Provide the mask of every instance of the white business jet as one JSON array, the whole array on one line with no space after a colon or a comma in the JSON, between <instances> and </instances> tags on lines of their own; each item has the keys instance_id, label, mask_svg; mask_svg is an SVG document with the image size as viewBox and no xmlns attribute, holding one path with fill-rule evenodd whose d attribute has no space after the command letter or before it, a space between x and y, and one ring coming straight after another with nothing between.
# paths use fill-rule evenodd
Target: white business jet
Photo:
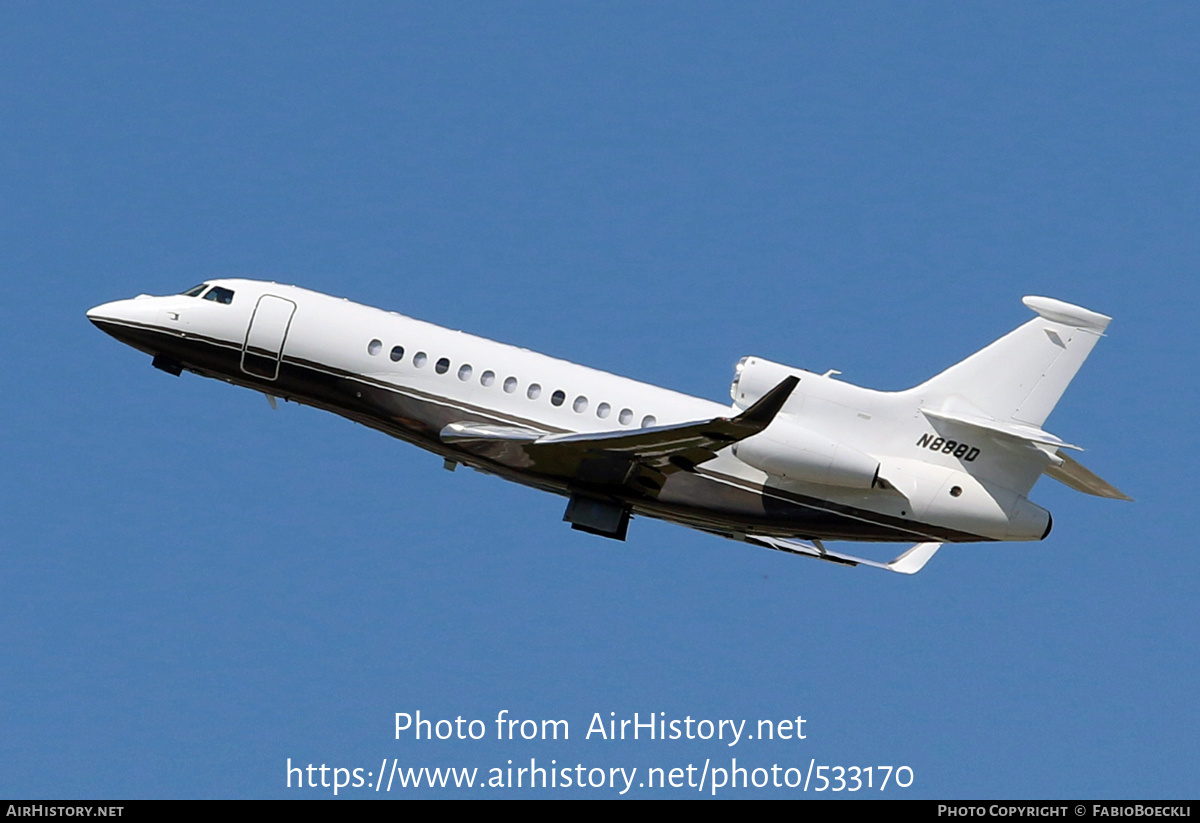
<instances>
[{"instance_id":1,"label":"white business jet","mask_svg":"<svg viewBox=\"0 0 1200 823\"><path fill-rule=\"evenodd\" d=\"M864 564L906 574L916 573L945 542L1041 540L1051 529L1051 515L1026 497L1042 473L1082 492L1109 498L1130 499L1066 454L1075 448L1041 428L1111 318L1052 298L1026 296L1023 303L1038 316L984 349L913 389L896 392L877 391L752 356L737 363L730 407L294 286L224 278L202 284L178 295L138 297L99 305L87 315L104 332L152 356L154 366L175 376L186 370L265 393L274 407L277 397L328 410L439 454L450 469L460 464L568 497L564 518L573 528L623 541L632 514L655 517L769 548L848 565ZM826 540L916 542L887 564L827 549Z\"/></svg>"}]
</instances>

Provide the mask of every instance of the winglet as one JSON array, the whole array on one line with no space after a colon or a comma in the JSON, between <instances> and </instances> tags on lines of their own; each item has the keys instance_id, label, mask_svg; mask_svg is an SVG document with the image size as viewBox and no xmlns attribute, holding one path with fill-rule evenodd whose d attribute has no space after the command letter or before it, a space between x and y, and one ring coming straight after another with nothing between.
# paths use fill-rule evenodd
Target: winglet
<instances>
[{"instance_id":1,"label":"winglet","mask_svg":"<svg viewBox=\"0 0 1200 823\"><path fill-rule=\"evenodd\" d=\"M800 381L797 376L793 375L787 377L776 386L767 392L752 405L729 422L736 424L748 424L760 430L766 428L782 408Z\"/></svg>"},{"instance_id":2,"label":"winglet","mask_svg":"<svg viewBox=\"0 0 1200 823\"><path fill-rule=\"evenodd\" d=\"M892 571L904 574L914 574L920 571L933 556L943 544L938 542L919 543L913 546L893 560L886 564L887 568Z\"/></svg>"},{"instance_id":3,"label":"winglet","mask_svg":"<svg viewBox=\"0 0 1200 823\"><path fill-rule=\"evenodd\" d=\"M744 540L771 549L851 566L864 565L903 574L911 575L920 571L943 544L939 542L932 542L916 544L891 561L886 563L846 554L826 549L818 540L809 541L756 535L747 535Z\"/></svg>"}]
</instances>

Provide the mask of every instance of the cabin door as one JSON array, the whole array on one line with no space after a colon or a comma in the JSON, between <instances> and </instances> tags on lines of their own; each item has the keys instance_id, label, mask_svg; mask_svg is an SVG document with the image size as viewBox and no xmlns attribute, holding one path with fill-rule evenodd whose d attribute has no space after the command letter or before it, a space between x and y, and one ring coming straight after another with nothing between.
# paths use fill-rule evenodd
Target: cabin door
<instances>
[{"instance_id":1,"label":"cabin door","mask_svg":"<svg viewBox=\"0 0 1200 823\"><path fill-rule=\"evenodd\" d=\"M272 295L263 295L259 299L248 327L242 353L241 368L245 373L270 380L277 379L283 349L289 328L296 306L292 301Z\"/></svg>"}]
</instances>

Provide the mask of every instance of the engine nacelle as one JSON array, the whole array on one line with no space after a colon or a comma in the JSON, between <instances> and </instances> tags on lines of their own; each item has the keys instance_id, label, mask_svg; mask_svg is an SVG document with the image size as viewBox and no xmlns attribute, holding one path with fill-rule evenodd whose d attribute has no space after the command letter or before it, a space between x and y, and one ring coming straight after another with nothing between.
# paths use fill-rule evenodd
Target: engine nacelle
<instances>
[{"instance_id":1,"label":"engine nacelle","mask_svg":"<svg viewBox=\"0 0 1200 823\"><path fill-rule=\"evenodd\" d=\"M786 420L777 419L766 431L733 445L733 453L744 462L772 476L804 482L864 489L872 488L878 476L880 463L878 459Z\"/></svg>"},{"instance_id":2,"label":"engine nacelle","mask_svg":"<svg viewBox=\"0 0 1200 823\"><path fill-rule=\"evenodd\" d=\"M790 480L860 489L872 489L878 476L880 460L822 433L805 418L807 394L815 387L823 395L846 390L861 391L855 387L837 383L804 370L796 369L756 357L743 357L736 367L730 394L736 408L746 409L789 375L799 377L801 382L785 404L781 413L766 431L733 445L733 453L744 462L770 475ZM814 409L819 411L824 400L822 395Z\"/></svg>"},{"instance_id":3,"label":"engine nacelle","mask_svg":"<svg viewBox=\"0 0 1200 823\"><path fill-rule=\"evenodd\" d=\"M800 379L800 384L783 409L794 413L803 403L803 399L808 390L808 383L820 377L806 370L791 367L753 356L747 356L740 359L735 367L735 375L730 388L730 395L736 408L745 410L788 376L794 376Z\"/></svg>"}]
</instances>

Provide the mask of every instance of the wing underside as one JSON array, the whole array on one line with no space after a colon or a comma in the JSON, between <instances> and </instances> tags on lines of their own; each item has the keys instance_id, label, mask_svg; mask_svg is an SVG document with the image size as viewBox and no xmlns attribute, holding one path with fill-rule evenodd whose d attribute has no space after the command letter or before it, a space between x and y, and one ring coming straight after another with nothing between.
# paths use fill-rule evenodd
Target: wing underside
<instances>
[{"instance_id":1,"label":"wing underside","mask_svg":"<svg viewBox=\"0 0 1200 823\"><path fill-rule=\"evenodd\" d=\"M807 541L752 535L747 535L746 541L767 548L849 566L864 565L904 574L914 574L921 570L943 544L938 542L932 542L916 544L892 560L886 563L829 550L818 540Z\"/></svg>"}]
</instances>

